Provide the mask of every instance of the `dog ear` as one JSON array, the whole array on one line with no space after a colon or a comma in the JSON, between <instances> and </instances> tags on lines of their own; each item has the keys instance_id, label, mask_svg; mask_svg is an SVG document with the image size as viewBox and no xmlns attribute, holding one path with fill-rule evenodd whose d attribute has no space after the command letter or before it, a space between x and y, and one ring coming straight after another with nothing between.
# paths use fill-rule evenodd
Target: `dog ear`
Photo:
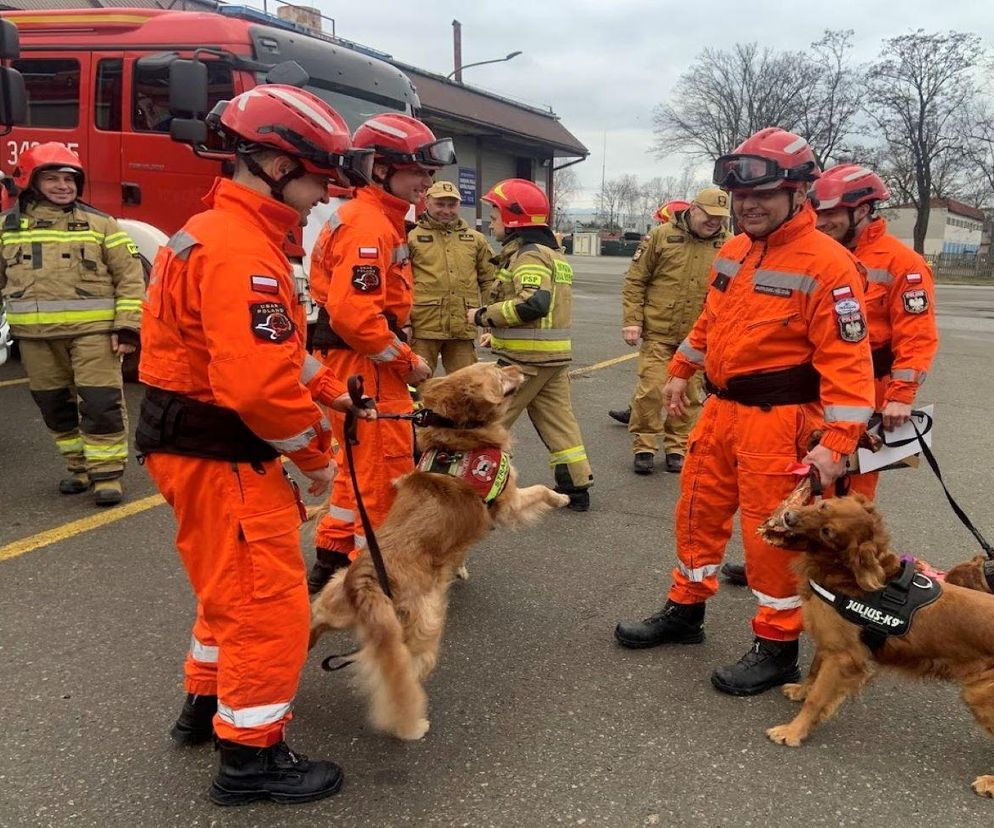
<instances>
[{"instance_id":1,"label":"dog ear","mask_svg":"<svg viewBox=\"0 0 994 828\"><path fill-rule=\"evenodd\" d=\"M886 583L886 574L880 559L877 545L870 540L850 546L847 552L849 559L848 564L861 589L868 592L872 592L882 589Z\"/></svg>"}]
</instances>

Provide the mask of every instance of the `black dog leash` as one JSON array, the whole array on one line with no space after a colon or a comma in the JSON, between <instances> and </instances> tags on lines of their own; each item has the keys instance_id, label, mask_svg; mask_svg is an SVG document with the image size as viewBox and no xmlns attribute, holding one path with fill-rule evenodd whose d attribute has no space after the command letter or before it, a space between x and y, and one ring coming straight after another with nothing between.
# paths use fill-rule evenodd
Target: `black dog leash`
<instances>
[{"instance_id":1,"label":"black dog leash","mask_svg":"<svg viewBox=\"0 0 994 828\"><path fill-rule=\"evenodd\" d=\"M942 486L948 501L954 512L966 528L973 534L990 561L994 561L994 549L954 499L944 481L937 461L933 453L923 439L923 435L912 417L909 421L914 429L921 451L932 470ZM924 412L912 411L913 415L920 415Z\"/></svg>"}]
</instances>

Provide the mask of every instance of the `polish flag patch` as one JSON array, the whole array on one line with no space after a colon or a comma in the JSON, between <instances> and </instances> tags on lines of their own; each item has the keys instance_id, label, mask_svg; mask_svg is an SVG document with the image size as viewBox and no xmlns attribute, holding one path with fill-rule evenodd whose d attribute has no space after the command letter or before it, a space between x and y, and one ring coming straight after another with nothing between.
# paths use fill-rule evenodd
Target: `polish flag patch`
<instances>
[{"instance_id":1,"label":"polish flag patch","mask_svg":"<svg viewBox=\"0 0 994 828\"><path fill-rule=\"evenodd\" d=\"M921 283L923 278L920 273L910 273L906 275L906 281L911 284L917 284Z\"/></svg>"},{"instance_id":2,"label":"polish flag patch","mask_svg":"<svg viewBox=\"0 0 994 828\"><path fill-rule=\"evenodd\" d=\"M833 299L836 301L853 297L852 289L848 286L844 286L832 290Z\"/></svg>"},{"instance_id":3,"label":"polish flag patch","mask_svg":"<svg viewBox=\"0 0 994 828\"><path fill-rule=\"evenodd\" d=\"M379 252L377 247L360 247L358 252L359 258L373 259L378 258Z\"/></svg>"},{"instance_id":4,"label":"polish flag patch","mask_svg":"<svg viewBox=\"0 0 994 828\"><path fill-rule=\"evenodd\" d=\"M263 275L250 275L250 284L253 291L275 295L279 293L279 284L277 279L271 276Z\"/></svg>"}]
</instances>

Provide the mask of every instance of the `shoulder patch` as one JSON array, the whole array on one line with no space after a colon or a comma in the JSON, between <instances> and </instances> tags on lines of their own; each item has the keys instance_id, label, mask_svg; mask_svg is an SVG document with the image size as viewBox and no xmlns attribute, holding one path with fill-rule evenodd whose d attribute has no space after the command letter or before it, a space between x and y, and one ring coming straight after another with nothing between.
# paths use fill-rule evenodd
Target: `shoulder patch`
<instances>
[{"instance_id":1,"label":"shoulder patch","mask_svg":"<svg viewBox=\"0 0 994 828\"><path fill-rule=\"evenodd\" d=\"M834 309L840 338L844 341L855 343L862 341L867 336L867 325L858 304L856 310L851 312L840 312L839 305L849 307L847 301L843 300L836 303Z\"/></svg>"},{"instance_id":2,"label":"shoulder patch","mask_svg":"<svg viewBox=\"0 0 994 828\"><path fill-rule=\"evenodd\" d=\"M519 280L522 286L532 286L539 287L542 283L542 277L536 273L527 272L520 275Z\"/></svg>"},{"instance_id":3,"label":"shoulder patch","mask_svg":"<svg viewBox=\"0 0 994 828\"><path fill-rule=\"evenodd\" d=\"M380 268L375 265L355 265L352 270L352 284L358 291L366 293L374 291L380 287L381 279Z\"/></svg>"},{"instance_id":4,"label":"shoulder patch","mask_svg":"<svg viewBox=\"0 0 994 828\"><path fill-rule=\"evenodd\" d=\"M905 278L909 284L917 284L921 283L923 279L922 274L918 273L908 273Z\"/></svg>"},{"instance_id":5,"label":"shoulder patch","mask_svg":"<svg viewBox=\"0 0 994 828\"><path fill-rule=\"evenodd\" d=\"M632 257L632 262L637 262L641 258L645 251L646 247L645 243L638 246Z\"/></svg>"},{"instance_id":6,"label":"shoulder patch","mask_svg":"<svg viewBox=\"0 0 994 828\"><path fill-rule=\"evenodd\" d=\"M574 272L570 264L567 262L556 259L555 264L554 282L564 284L572 284Z\"/></svg>"},{"instance_id":7,"label":"shoulder patch","mask_svg":"<svg viewBox=\"0 0 994 828\"><path fill-rule=\"evenodd\" d=\"M267 275L250 275L250 286L253 291L269 294L279 294L279 282L275 277Z\"/></svg>"},{"instance_id":8,"label":"shoulder patch","mask_svg":"<svg viewBox=\"0 0 994 828\"><path fill-rule=\"evenodd\" d=\"M250 315L250 324L253 335L265 342L282 342L290 338L295 330L295 326L288 314L286 308L282 303L274 302L262 302L249 305Z\"/></svg>"},{"instance_id":9,"label":"shoulder patch","mask_svg":"<svg viewBox=\"0 0 994 828\"><path fill-rule=\"evenodd\" d=\"M132 258L140 258L140 252L138 246L134 242L128 241L130 242L126 242L126 248L128 253L130 254Z\"/></svg>"},{"instance_id":10,"label":"shoulder patch","mask_svg":"<svg viewBox=\"0 0 994 828\"><path fill-rule=\"evenodd\" d=\"M378 257L379 251L377 247L359 247L358 252L359 258L363 258L374 259Z\"/></svg>"},{"instance_id":11,"label":"shoulder patch","mask_svg":"<svg viewBox=\"0 0 994 828\"><path fill-rule=\"evenodd\" d=\"M916 289L906 291L902 294L902 298L905 311L910 314L922 314L928 309L929 305L927 292L923 289Z\"/></svg>"},{"instance_id":12,"label":"shoulder patch","mask_svg":"<svg viewBox=\"0 0 994 828\"><path fill-rule=\"evenodd\" d=\"M728 275L718 272L711 284L712 287L721 292L725 292L729 286L730 278Z\"/></svg>"}]
</instances>

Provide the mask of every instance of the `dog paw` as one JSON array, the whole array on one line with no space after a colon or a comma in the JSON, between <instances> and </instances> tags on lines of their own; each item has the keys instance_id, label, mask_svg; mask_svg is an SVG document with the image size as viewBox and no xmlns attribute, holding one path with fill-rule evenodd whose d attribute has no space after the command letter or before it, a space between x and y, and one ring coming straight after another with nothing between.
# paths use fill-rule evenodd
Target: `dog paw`
<instances>
[{"instance_id":1,"label":"dog paw","mask_svg":"<svg viewBox=\"0 0 994 828\"><path fill-rule=\"evenodd\" d=\"M984 775L976 778L973 782L971 786L975 793L982 796L990 797L994 797L994 775Z\"/></svg>"},{"instance_id":2,"label":"dog paw","mask_svg":"<svg viewBox=\"0 0 994 828\"><path fill-rule=\"evenodd\" d=\"M400 726L395 730L395 735L399 738L405 740L419 740L425 736L429 729L429 720L426 718L416 719L413 723Z\"/></svg>"},{"instance_id":3,"label":"dog paw","mask_svg":"<svg viewBox=\"0 0 994 828\"><path fill-rule=\"evenodd\" d=\"M468 580L469 576L469 572L467 567L464 565L459 567L456 571L456 577L461 580Z\"/></svg>"},{"instance_id":4,"label":"dog paw","mask_svg":"<svg viewBox=\"0 0 994 828\"><path fill-rule=\"evenodd\" d=\"M792 747L799 747L803 739L796 735L790 725L779 725L766 730L766 734L770 740L776 743Z\"/></svg>"},{"instance_id":5,"label":"dog paw","mask_svg":"<svg viewBox=\"0 0 994 828\"><path fill-rule=\"evenodd\" d=\"M554 497L556 506L560 508L568 506L570 499L568 495L555 493Z\"/></svg>"},{"instance_id":6,"label":"dog paw","mask_svg":"<svg viewBox=\"0 0 994 828\"><path fill-rule=\"evenodd\" d=\"M782 686L782 692L784 696L790 700L798 702L802 701L806 698L807 692L807 685L800 683L790 683Z\"/></svg>"}]
</instances>

